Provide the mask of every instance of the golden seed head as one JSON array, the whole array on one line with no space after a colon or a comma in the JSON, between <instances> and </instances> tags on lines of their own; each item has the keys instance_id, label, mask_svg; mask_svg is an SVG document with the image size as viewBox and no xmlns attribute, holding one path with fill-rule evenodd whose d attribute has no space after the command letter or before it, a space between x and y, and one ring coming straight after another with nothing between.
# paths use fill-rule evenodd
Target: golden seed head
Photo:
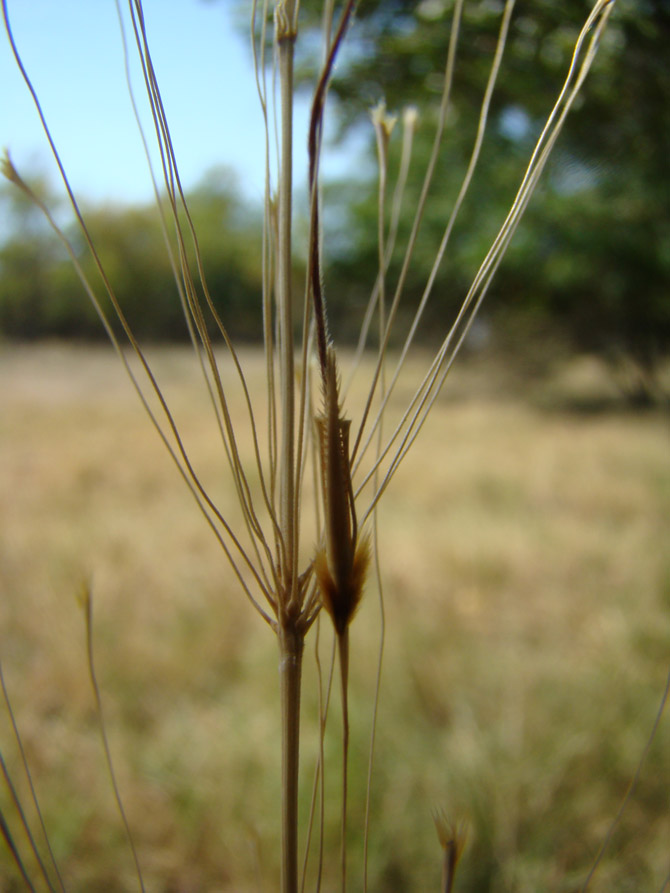
<instances>
[{"instance_id":1,"label":"golden seed head","mask_svg":"<svg viewBox=\"0 0 670 893\"><path fill-rule=\"evenodd\" d=\"M464 849L467 837L467 826L464 820L454 821L448 818L444 810L436 810L433 815L438 838L441 846L444 851L451 856L451 860L454 866L459 861Z\"/></svg>"},{"instance_id":2,"label":"golden seed head","mask_svg":"<svg viewBox=\"0 0 670 893\"><path fill-rule=\"evenodd\" d=\"M25 188L25 184L18 173L12 162L8 152L5 150L0 158L0 171L5 178L21 188Z\"/></svg>"},{"instance_id":3,"label":"golden seed head","mask_svg":"<svg viewBox=\"0 0 670 893\"><path fill-rule=\"evenodd\" d=\"M386 139L389 139L397 120L397 115L393 115L387 112L385 101L381 100L378 104L372 108L371 113L372 121L375 129L380 128Z\"/></svg>"},{"instance_id":4,"label":"golden seed head","mask_svg":"<svg viewBox=\"0 0 670 893\"><path fill-rule=\"evenodd\" d=\"M352 564L347 579L336 582L329 566L325 548L316 552L314 567L323 606L331 618L338 635L342 635L351 622L361 602L367 570L370 560L370 542L368 536L363 536L356 545Z\"/></svg>"}]
</instances>

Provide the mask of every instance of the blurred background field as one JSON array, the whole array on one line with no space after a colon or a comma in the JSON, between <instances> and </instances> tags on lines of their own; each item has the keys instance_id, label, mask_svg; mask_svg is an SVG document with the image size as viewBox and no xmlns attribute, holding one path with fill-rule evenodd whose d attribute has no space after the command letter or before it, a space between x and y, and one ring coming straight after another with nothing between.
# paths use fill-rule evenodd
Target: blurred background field
<instances>
[{"instance_id":1,"label":"blurred background field","mask_svg":"<svg viewBox=\"0 0 670 893\"><path fill-rule=\"evenodd\" d=\"M633 411L620 399L599 359L572 357L543 379L491 356L467 359L455 369L427 426L384 500L380 523L387 633L372 799L370 889L378 892L438 890L440 852L431 816L435 807L467 819L471 828L458 889L465 891L578 891L644 750L665 684L670 650L670 471L667 416L658 410ZM3 670L55 851L70 891L133 889L133 873L105 770L86 663L84 620L76 598L84 579L92 582L97 663L118 777L150 891L258 891L275 889L278 856L279 732L275 641L240 594L221 552L137 403L111 349L53 344L2 347L0 354L0 621ZM670 731L666 714L644 764L641 779L590 889L594 891L660 890L668 872ZM371 584L352 632L351 878L359 890L366 767L379 633L378 596ZM222 509L236 505L192 361L186 348L155 348L152 357L203 473L215 484ZM307 812L316 753L315 631L308 638L303 715L303 818ZM339 728L336 697L326 745L330 797L326 834L326 876L337 877ZM2 752L13 774L21 775L7 716L0 724ZM263 358L252 347L242 354L253 388L262 386ZM0 890L21 889L2 854ZM324 663L329 660L330 630L320 633Z\"/></svg>"}]
</instances>

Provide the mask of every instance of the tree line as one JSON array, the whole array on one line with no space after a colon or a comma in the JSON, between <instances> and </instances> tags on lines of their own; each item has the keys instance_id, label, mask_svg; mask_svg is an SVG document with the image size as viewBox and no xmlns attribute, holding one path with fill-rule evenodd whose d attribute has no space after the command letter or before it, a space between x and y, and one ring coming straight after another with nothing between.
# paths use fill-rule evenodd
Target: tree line
<instances>
[{"instance_id":1,"label":"tree line","mask_svg":"<svg viewBox=\"0 0 670 893\"><path fill-rule=\"evenodd\" d=\"M32 339L52 337L95 340L107 337L63 246L36 207L18 190L7 184L0 193L7 235L0 246L0 334L9 339ZM106 274L135 334L144 340L174 342L185 340L188 336L175 279L155 206L84 205L84 217ZM208 286L218 311L235 339L254 341L260 337L262 313L259 297L261 276L260 209L250 209L237 195L232 174L224 169L210 171L188 195L188 205L194 223ZM85 273L95 286L98 277L81 233L74 224L63 226ZM50 207L59 207L47 183L31 183Z\"/></svg>"},{"instance_id":2,"label":"tree line","mask_svg":"<svg viewBox=\"0 0 670 893\"><path fill-rule=\"evenodd\" d=\"M485 310L499 330L548 334L575 349L595 351L616 363L623 357L637 367L644 390L670 349L670 71L663 48L670 46L670 7L659 0L619 0L579 107L573 112L538 192L499 272ZM420 113L405 201L408 213L417 199L431 144L454 0L370 0L360 5L349 52L332 86L339 139L367 127L370 135L367 163L352 164L352 176L324 187L326 283L334 328L341 340L352 340L377 271L377 175L369 108L382 98L398 114L411 103ZM582 0L540 1L520 6L512 21L502 73L492 99L489 126L478 173L452 239L450 253L439 272L431 311L424 318L424 338L453 313L510 204L541 123L553 102L568 62L566 51L588 4ZM7 338L69 337L100 338L103 332L56 240L22 196L4 186L1 194L6 234L0 246L0 333ZM210 291L233 336L251 340L261 338L261 211L242 202L224 172L209 173L187 198L198 233ZM187 336L155 214L145 207L92 207L86 216L118 295L139 335L157 340L178 340ZM467 163L500 17L499 3L466 3L447 136L406 292L409 305L419 297ZM388 171L392 182L399 162L400 133L393 134ZM305 84L315 59L300 60ZM398 275L400 256L391 260L389 283ZM401 221L399 245L409 226L409 212ZM82 242L73 234L86 265Z\"/></svg>"}]
</instances>

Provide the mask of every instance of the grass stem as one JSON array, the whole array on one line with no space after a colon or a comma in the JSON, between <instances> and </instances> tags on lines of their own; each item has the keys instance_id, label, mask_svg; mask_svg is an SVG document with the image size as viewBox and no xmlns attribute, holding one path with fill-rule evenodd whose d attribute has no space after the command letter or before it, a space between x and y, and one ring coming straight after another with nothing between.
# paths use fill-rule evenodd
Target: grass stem
<instances>
[{"instance_id":1,"label":"grass stem","mask_svg":"<svg viewBox=\"0 0 670 893\"><path fill-rule=\"evenodd\" d=\"M282 850L281 893L297 893L298 887L298 800L300 707L302 660L304 644L304 635L298 624L291 617L283 616L278 627L278 637L280 653L279 670L282 725Z\"/></svg>"},{"instance_id":2,"label":"grass stem","mask_svg":"<svg viewBox=\"0 0 670 893\"><path fill-rule=\"evenodd\" d=\"M145 886L138 855L128 819L123 804L114 768L105 722L101 696L95 668L93 635L92 596L89 584L85 583L82 588L81 595L81 603L85 615L87 651L89 675L93 691L99 728L103 745L109 776L117 806L124 828L126 836L133 858L138 883L141 893L145 893Z\"/></svg>"},{"instance_id":3,"label":"grass stem","mask_svg":"<svg viewBox=\"0 0 670 893\"><path fill-rule=\"evenodd\" d=\"M281 99L281 152L278 208L277 297L280 338L280 388L282 396L281 419L282 441L280 467L281 492L280 521L285 551L284 582L290 584L288 591L289 598L293 595L295 559L294 464L294 426L295 418L293 317L291 271L293 120L293 78L295 37L294 4L291 0L276 5L276 33Z\"/></svg>"},{"instance_id":4,"label":"grass stem","mask_svg":"<svg viewBox=\"0 0 670 893\"><path fill-rule=\"evenodd\" d=\"M342 750L342 805L341 828L341 889L342 893L346 892L347 842L347 808L348 774L349 728L348 707L348 678L349 656L349 630L347 626L342 633L338 633L337 639L341 674L342 724L343 745Z\"/></svg>"}]
</instances>

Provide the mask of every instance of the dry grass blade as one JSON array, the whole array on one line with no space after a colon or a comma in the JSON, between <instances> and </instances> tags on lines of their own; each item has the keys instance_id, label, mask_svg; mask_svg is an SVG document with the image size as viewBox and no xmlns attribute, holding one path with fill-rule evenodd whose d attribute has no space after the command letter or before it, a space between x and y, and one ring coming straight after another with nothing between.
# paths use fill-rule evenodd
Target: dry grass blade
<instances>
[{"instance_id":1,"label":"dry grass blade","mask_svg":"<svg viewBox=\"0 0 670 893\"><path fill-rule=\"evenodd\" d=\"M267 409L269 482L270 499L274 506L276 499L278 451L277 396L274 355L273 307L272 303L277 235L276 203L273 199L271 189L270 141L268 111L268 95L266 79L266 56L268 9L268 0L264 0L260 18L260 52L255 38L257 30L258 6L257 0L252 1L250 34L256 87L263 120L265 165L264 210L262 236L262 291L263 313L263 340L266 368L268 411ZM280 548L281 538L276 530L276 547Z\"/></svg>"},{"instance_id":2,"label":"dry grass blade","mask_svg":"<svg viewBox=\"0 0 670 893\"><path fill-rule=\"evenodd\" d=\"M233 359L243 389L250 421L263 500L274 528L278 531L279 526L266 485L258 443L252 403L237 354L214 307L207 289L195 232L182 190L166 119L149 51L141 2L129 3L136 43L151 107L171 213L174 221L181 282L180 293L186 296L186 304L206 355L221 414L224 445L256 559L251 561L239 540L209 497L190 464L176 425L149 365L115 296L112 286L105 273L66 174L35 91L21 60L12 35L5 2L3 12L7 31L17 63L32 96L76 217L95 263L106 293L166 419L169 433L176 443L181 460L180 471L197 493L197 500L202 509L204 503L230 539L259 586L265 599L273 606L271 590L277 588L273 560L260 523L257 517L246 476L243 470L235 434L218 368L193 279L186 258L186 244L179 220L179 202L187 221L188 231L194 246L199 277L206 303ZM114 334L91 287L76 264L80 277L103 322L128 372L128 366ZM41 202L33 195L34 200L42 210L75 261L71 248ZM137 379L130 375L146 410L148 405ZM152 421L167 446L167 435L152 414ZM226 545L226 552L241 582L242 578ZM267 564L258 551L258 543L262 548ZM268 615L261 610L264 617L270 622ZM249 597L249 588L242 584ZM31 194L24 183L26 194ZM257 609L259 604L251 597Z\"/></svg>"},{"instance_id":3,"label":"dry grass blade","mask_svg":"<svg viewBox=\"0 0 670 893\"><path fill-rule=\"evenodd\" d=\"M453 229L471 185L478 163L487 126L492 95L498 78L509 31L509 27L515 0L507 0L501 19L500 29L481 105L475 138L469 162L447 223L429 275L400 354L394 374L382 400L380 410L368 436L368 444L381 422L388 401L398 382L427 304L432 293L437 274L448 246ZM391 326L396 316L414 244L410 241L406 258L390 311L388 325L384 328L382 344L387 345L391 334ZM426 183L431 184L435 166L431 164L427 173ZM447 99L450 91L445 83L445 95ZM437 133L441 140L442 121ZM361 449L361 457L366 452L365 444ZM362 434L361 428L358 441Z\"/></svg>"},{"instance_id":4,"label":"dry grass blade","mask_svg":"<svg viewBox=\"0 0 670 893\"><path fill-rule=\"evenodd\" d=\"M589 872L581 889L581 893L585 893L599 866L615 831L631 798L637 787L642 771L643 766L655 738L670 695L670 671L669 669L664 690L653 723L652 728L646 741L634 773L630 781L618 810L609 827ZM661 889L664 889L668 882L667 880Z\"/></svg>"},{"instance_id":5,"label":"dry grass blade","mask_svg":"<svg viewBox=\"0 0 670 893\"><path fill-rule=\"evenodd\" d=\"M125 65L127 86L138 131L141 138L152 184L166 249L172 269L190 339L202 373L216 419L225 453L232 473L257 566L262 572L267 591L277 587L277 579L270 580L266 567L266 560L271 572L273 567L270 550L255 512L249 486L240 459L231 418L212 343L197 302L197 292L185 256L184 241L171 180L164 169L165 182L170 194L170 207L179 240L179 261L177 261L168 230L166 217L148 147L148 141L141 120L130 75L129 55L120 3L116 1ZM244 393L254 445L256 464L263 500L274 529L278 533L278 524L273 507L272 472L267 486L256 433L257 428L248 387L238 356L216 311L206 286L195 229L187 212L187 216L193 239L197 261L207 301L234 362ZM161 147L163 130L169 139L160 157L170 157L175 180L179 183L177 163L172 155L169 129L166 119L162 130L156 130ZM159 88L154 78L153 87L145 80L145 84L152 97L152 109L158 102L162 111ZM140 48L147 46L146 39L143 31L143 41L138 44ZM186 203L180 188L181 201L186 209ZM272 379L268 377L271 395L273 390ZM145 77L149 64L143 63ZM268 406L274 406L271 398ZM263 549L263 558L258 550ZM279 537L274 540L280 545ZM273 422L268 430L273 430Z\"/></svg>"},{"instance_id":6,"label":"dry grass blade","mask_svg":"<svg viewBox=\"0 0 670 893\"><path fill-rule=\"evenodd\" d=\"M372 521L372 548L374 563L376 587L378 592L379 612L379 641L372 712L366 787L363 851L363 890L368 891L368 874L370 831L370 823L372 808L372 783L377 726L381 691L382 673L386 635L386 614L384 600L384 590L380 557L378 519L375 510Z\"/></svg>"},{"instance_id":7,"label":"dry grass blade","mask_svg":"<svg viewBox=\"0 0 670 893\"><path fill-rule=\"evenodd\" d=\"M105 330L146 413L223 550L246 596L269 625L273 625L274 621L255 598L223 534L227 536L273 611L275 607L274 598L262 579L262 573L251 560L232 528L207 494L190 462L175 422L148 364L137 342L133 341L141 362L167 421L167 431L162 425L150 405L146 394L104 312L96 294L86 276L71 244L46 207L19 175L8 157L2 161L2 172L11 181L21 188L42 212L45 218L64 246L88 296L97 311Z\"/></svg>"},{"instance_id":8,"label":"dry grass blade","mask_svg":"<svg viewBox=\"0 0 670 893\"><path fill-rule=\"evenodd\" d=\"M386 328L385 337L380 343L378 362L370 387L366 404L352 451L352 462L357 459L378 381L384 357L387 351L390 332L402 294L417 241L442 142L453 83L456 55L460 33L460 27L464 0L456 0L452 18L452 24L446 62L444 80L436 129L432 147L405 252ZM367 446L373 436L369 434ZM383 411L382 407L377 424Z\"/></svg>"},{"instance_id":9,"label":"dry grass blade","mask_svg":"<svg viewBox=\"0 0 670 893\"><path fill-rule=\"evenodd\" d=\"M43 839L48 851L50 862L60 888L64 893L65 889L46 828L34 785L31 771L26 756L25 751L7 689L1 662L0 663L0 685L2 689L3 697L10 720L19 752L22 766L29 786L31 798L38 818ZM42 869L46 876L44 865ZM47 881L50 887L51 883Z\"/></svg>"},{"instance_id":10,"label":"dry grass blade","mask_svg":"<svg viewBox=\"0 0 670 893\"><path fill-rule=\"evenodd\" d=\"M217 529L219 524L256 582L265 599L274 611L274 599L263 578L268 579L263 564L252 561L233 530L207 493L190 462L177 426L144 353L136 339L118 301L102 265L71 187L34 88L22 62L12 34L5 1L2 14L15 58L32 97L72 207L108 298L148 381L150 390L158 402L159 409L165 418L167 428L163 427L150 407L142 386L132 370L123 350L94 290L84 273L70 242L56 223L45 205L22 179L7 157L3 163L3 173L23 191L40 209L57 236L63 243L82 283L151 421L223 548L230 563L247 596L268 623L272 624L273 620L261 607L251 592L221 532ZM170 176L165 168L166 182L170 182Z\"/></svg>"},{"instance_id":11,"label":"dry grass blade","mask_svg":"<svg viewBox=\"0 0 670 893\"><path fill-rule=\"evenodd\" d=\"M361 443L363 432L371 402L372 392L357 436L353 454L357 459L357 467L367 451L384 416L388 402L398 382L417 332L418 327L429 299L453 229L475 173L486 129L491 99L500 69L515 0L507 0L502 17L497 43L481 106L475 139L469 163L447 224L424 290L418 305L389 386L382 398L379 410L365 441ZM445 118L451 91L462 9L458 5L454 11L454 19L441 106L432 155L425 176L419 207L422 213L432 181L445 123ZM392 324L396 317L417 238L420 217L418 213L409 239L401 271L381 343L380 366L391 336ZM378 468L395 436L386 448L378 451L374 469ZM419 394L431 374L430 370L417 392ZM405 415L396 430L397 434L409 416ZM371 478L369 473L364 483Z\"/></svg>"},{"instance_id":12,"label":"dry grass blade","mask_svg":"<svg viewBox=\"0 0 670 893\"><path fill-rule=\"evenodd\" d=\"M383 472L382 481L372 497L369 507L363 517L363 523L383 493L423 426L467 335L526 207L595 56L599 40L611 9L611 0L600 0L589 17L578 37L565 81L554 106L539 137L513 204L499 232L474 278L456 318L395 429L356 490L357 496L372 479L374 473L388 455L391 459ZM391 386L372 426L373 431L380 422L391 392ZM365 444L361 447L354 470L360 465L361 458L371 444L372 435L369 431ZM357 440L359 445L362 431L361 427Z\"/></svg>"},{"instance_id":13,"label":"dry grass blade","mask_svg":"<svg viewBox=\"0 0 670 893\"><path fill-rule=\"evenodd\" d=\"M408 171L413 131L417 116L412 109L403 115L403 144L400 168L393 203L388 240L384 228L386 200L388 151L390 138L396 119L386 113L384 104L373 110L372 117L377 139L377 151L379 170L378 199L378 273L375 287L378 310L379 340L383 344L387 327L386 308L386 276L396 237L399 220L401 199ZM372 511L372 550L379 603L379 641L370 736L366 789L363 847L363 890L368 890L368 866L372 788L372 779L386 630L384 595L379 543L379 529L377 507ZM386 369L385 358L382 353L377 366L380 399L383 403L386 392ZM377 428L377 451L383 447L383 422Z\"/></svg>"},{"instance_id":14,"label":"dry grass blade","mask_svg":"<svg viewBox=\"0 0 670 893\"><path fill-rule=\"evenodd\" d=\"M97 716L109 776L117 806L123 824L126 837L131 851L140 890L144 893L145 887L141 868L132 832L126 815L117 781L107 734L100 691L95 670L92 619L93 606L91 589L89 583L84 583L81 588L80 599L85 618L87 647L87 658L89 675L93 691Z\"/></svg>"},{"instance_id":15,"label":"dry grass blade","mask_svg":"<svg viewBox=\"0 0 670 893\"><path fill-rule=\"evenodd\" d=\"M418 113L415 107L410 106L402 112L402 143L400 164L393 195L391 217L388 237L384 237L384 257L380 267L380 271L374 285L361 323L361 327L355 352L344 393L346 393L361 362L368 340L374 313L382 303L382 287L385 291L385 278L396 244L403 205L403 201L411 164L413 140L418 118ZM380 315L380 330L382 334L379 343L383 343L387 320ZM380 226L380 233L383 233L384 214L379 216ZM375 120L375 110L373 110L373 125ZM385 183L386 172L382 176ZM380 182L382 177L380 166ZM385 104L382 105L385 113Z\"/></svg>"},{"instance_id":16,"label":"dry grass blade","mask_svg":"<svg viewBox=\"0 0 670 893\"><path fill-rule=\"evenodd\" d=\"M276 4L275 13L275 37L280 90L280 160L278 206L276 285L278 322L279 386L281 397L280 428L281 434L279 462L279 512L281 532L285 550L285 562L282 583L287 595L282 599L286 606L297 606L299 598L296 568L298 551L297 520L295 509L296 472L295 465L295 371L293 327L292 268L293 174L293 103L294 81L294 48L297 31L298 4L290 0ZM291 874L295 882L297 866L291 866Z\"/></svg>"},{"instance_id":17,"label":"dry grass blade","mask_svg":"<svg viewBox=\"0 0 670 893\"><path fill-rule=\"evenodd\" d=\"M31 881L27 870L21 858L10 831L4 815L0 810L0 832L15 864L18 869L25 884L26 888L34 892L35 888Z\"/></svg>"},{"instance_id":18,"label":"dry grass blade","mask_svg":"<svg viewBox=\"0 0 670 893\"><path fill-rule=\"evenodd\" d=\"M19 823L28 841L30 849L49 890L55 892L31 831L17 791L7 768L4 758L0 751L0 770L14 806L19 818ZM35 889L29 879L29 874L15 844L4 814L0 809L0 831L10 851L15 864L18 868L31 890Z\"/></svg>"},{"instance_id":19,"label":"dry grass blade","mask_svg":"<svg viewBox=\"0 0 670 893\"><path fill-rule=\"evenodd\" d=\"M257 550L259 543L272 567L270 551L257 516L248 481L241 462L234 423L231 417L226 396L195 280L187 260L186 235L191 240L195 254L197 273L206 307L233 360L244 395L252 434L258 475L264 504L274 528L278 532L279 525L269 493L259 447L254 411L245 376L237 352L217 311L208 289L196 232L182 187L169 129L150 54L142 6L139 2L135 4L137 11L130 5L133 27L155 128L155 137L160 150L164 181L173 220L179 260L179 275L176 279L181 295L185 295L185 307L187 323L191 332L194 326L201 346L194 344L199 357L201 348L207 359L209 372L206 378L208 389L213 387L216 398L213 403L219 425L223 443L236 487L238 498L260 566L264 564ZM187 232L183 231L180 219L180 210L185 215Z\"/></svg>"}]
</instances>

